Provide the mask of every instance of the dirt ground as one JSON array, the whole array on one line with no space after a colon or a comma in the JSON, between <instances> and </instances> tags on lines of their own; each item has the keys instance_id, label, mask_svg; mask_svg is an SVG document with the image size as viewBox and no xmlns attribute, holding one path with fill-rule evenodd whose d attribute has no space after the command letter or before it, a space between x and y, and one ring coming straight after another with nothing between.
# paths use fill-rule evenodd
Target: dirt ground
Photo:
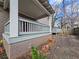
<instances>
[{"instance_id":1,"label":"dirt ground","mask_svg":"<svg viewBox=\"0 0 79 59\"><path fill-rule=\"evenodd\" d=\"M79 39L78 41L79 37L78 39L76 36L52 36L55 37L57 42L54 48L53 46L48 57L48 59L79 59Z\"/></svg>"}]
</instances>

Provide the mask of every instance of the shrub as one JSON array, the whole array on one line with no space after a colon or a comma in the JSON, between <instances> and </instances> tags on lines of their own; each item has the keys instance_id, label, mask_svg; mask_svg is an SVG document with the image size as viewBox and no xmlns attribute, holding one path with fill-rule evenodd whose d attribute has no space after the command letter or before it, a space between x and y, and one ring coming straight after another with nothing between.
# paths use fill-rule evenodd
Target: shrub
<instances>
[{"instance_id":1,"label":"shrub","mask_svg":"<svg viewBox=\"0 0 79 59\"><path fill-rule=\"evenodd\" d=\"M32 59L47 59L46 56L45 56L39 52L39 51L36 47L32 47Z\"/></svg>"},{"instance_id":2,"label":"shrub","mask_svg":"<svg viewBox=\"0 0 79 59\"><path fill-rule=\"evenodd\" d=\"M72 32L74 35L79 35L79 27L75 28L72 30Z\"/></svg>"}]
</instances>

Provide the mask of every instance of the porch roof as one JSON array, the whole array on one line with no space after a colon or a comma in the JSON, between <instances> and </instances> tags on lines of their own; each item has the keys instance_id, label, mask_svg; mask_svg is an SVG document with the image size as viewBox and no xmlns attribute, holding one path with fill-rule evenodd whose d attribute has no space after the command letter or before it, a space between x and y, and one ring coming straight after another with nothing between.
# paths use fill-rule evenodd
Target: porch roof
<instances>
[{"instance_id":1,"label":"porch roof","mask_svg":"<svg viewBox=\"0 0 79 59\"><path fill-rule=\"evenodd\" d=\"M19 13L31 18L36 19L36 20L42 18L49 16L54 13L54 11L50 4L49 5L48 0L18 0L19 4ZM8 0L3 0L5 1L10 1ZM5 3L4 6L6 5ZM7 3L8 2L6 2L6 3Z\"/></svg>"},{"instance_id":2,"label":"porch roof","mask_svg":"<svg viewBox=\"0 0 79 59\"><path fill-rule=\"evenodd\" d=\"M39 19L45 17L46 17L54 13L54 11L51 6L48 2L48 0L19 0L19 12L24 15L35 19Z\"/></svg>"}]
</instances>

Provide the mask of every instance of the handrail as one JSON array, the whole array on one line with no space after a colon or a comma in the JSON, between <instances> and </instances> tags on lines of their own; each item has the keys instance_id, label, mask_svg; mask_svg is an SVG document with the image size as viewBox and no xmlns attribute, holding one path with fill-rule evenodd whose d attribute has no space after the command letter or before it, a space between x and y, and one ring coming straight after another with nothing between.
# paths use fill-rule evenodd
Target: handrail
<instances>
[{"instance_id":1,"label":"handrail","mask_svg":"<svg viewBox=\"0 0 79 59\"><path fill-rule=\"evenodd\" d=\"M39 25L46 26L50 27L49 26L49 25L44 24L36 22L29 20L31 21L24 19L18 19L21 21L32 23Z\"/></svg>"}]
</instances>

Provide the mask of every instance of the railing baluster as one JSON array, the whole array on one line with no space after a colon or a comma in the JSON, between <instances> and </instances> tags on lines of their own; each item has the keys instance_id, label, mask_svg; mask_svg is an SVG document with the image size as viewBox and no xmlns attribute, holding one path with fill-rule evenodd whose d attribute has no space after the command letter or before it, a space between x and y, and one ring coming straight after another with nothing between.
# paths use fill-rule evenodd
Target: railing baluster
<instances>
[{"instance_id":1,"label":"railing baluster","mask_svg":"<svg viewBox=\"0 0 79 59\"><path fill-rule=\"evenodd\" d=\"M27 21L27 32L29 32L29 26Z\"/></svg>"},{"instance_id":2,"label":"railing baluster","mask_svg":"<svg viewBox=\"0 0 79 59\"><path fill-rule=\"evenodd\" d=\"M38 32L39 30L39 24L38 26Z\"/></svg>"},{"instance_id":3,"label":"railing baluster","mask_svg":"<svg viewBox=\"0 0 79 59\"><path fill-rule=\"evenodd\" d=\"M30 33L31 31L31 22L30 24Z\"/></svg>"},{"instance_id":4,"label":"railing baluster","mask_svg":"<svg viewBox=\"0 0 79 59\"><path fill-rule=\"evenodd\" d=\"M32 24L30 22L30 32L32 32Z\"/></svg>"},{"instance_id":5,"label":"railing baluster","mask_svg":"<svg viewBox=\"0 0 79 59\"><path fill-rule=\"evenodd\" d=\"M22 21L19 21L19 32L23 31L22 30Z\"/></svg>"},{"instance_id":6,"label":"railing baluster","mask_svg":"<svg viewBox=\"0 0 79 59\"><path fill-rule=\"evenodd\" d=\"M31 31L31 22L30 24L30 33Z\"/></svg>"},{"instance_id":7,"label":"railing baluster","mask_svg":"<svg viewBox=\"0 0 79 59\"><path fill-rule=\"evenodd\" d=\"M23 31L23 20L22 22L22 33Z\"/></svg>"},{"instance_id":8,"label":"railing baluster","mask_svg":"<svg viewBox=\"0 0 79 59\"><path fill-rule=\"evenodd\" d=\"M37 33L38 31L38 25L36 25L37 27Z\"/></svg>"},{"instance_id":9,"label":"railing baluster","mask_svg":"<svg viewBox=\"0 0 79 59\"><path fill-rule=\"evenodd\" d=\"M32 22L31 25L31 32L33 32L32 29Z\"/></svg>"},{"instance_id":10,"label":"railing baluster","mask_svg":"<svg viewBox=\"0 0 79 59\"><path fill-rule=\"evenodd\" d=\"M36 31L38 31L37 24L36 26Z\"/></svg>"},{"instance_id":11,"label":"railing baluster","mask_svg":"<svg viewBox=\"0 0 79 59\"><path fill-rule=\"evenodd\" d=\"M25 32L27 32L26 29L26 21L25 24Z\"/></svg>"},{"instance_id":12,"label":"railing baluster","mask_svg":"<svg viewBox=\"0 0 79 59\"><path fill-rule=\"evenodd\" d=\"M32 33L33 31L33 23L32 25Z\"/></svg>"},{"instance_id":13,"label":"railing baluster","mask_svg":"<svg viewBox=\"0 0 79 59\"><path fill-rule=\"evenodd\" d=\"M37 33L37 25L35 25L35 30Z\"/></svg>"},{"instance_id":14,"label":"railing baluster","mask_svg":"<svg viewBox=\"0 0 79 59\"><path fill-rule=\"evenodd\" d=\"M27 31L27 21L26 23L26 33Z\"/></svg>"},{"instance_id":15,"label":"railing baluster","mask_svg":"<svg viewBox=\"0 0 79 59\"><path fill-rule=\"evenodd\" d=\"M25 22L23 22L23 32L25 32Z\"/></svg>"},{"instance_id":16,"label":"railing baluster","mask_svg":"<svg viewBox=\"0 0 79 59\"><path fill-rule=\"evenodd\" d=\"M43 25L42 25L39 23L34 22L26 20L19 20L19 25L18 23L19 27L19 34L26 34L28 32L38 33L46 31L44 32L50 32L49 29L50 31L49 26ZM9 30L10 24L9 25L10 22L6 24L5 25L5 33L11 31Z\"/></svg>"},{"instance_id":17,"label":"railing baluster","mask_svg":"<svg viewBox=\"0 0 79 59\"><path fill-rule=\"evenodd\" d=\"M30 33L31 31L31 22L30 24Z\"/></svg>"},{"instance_id":18,"label":"railing baluster","mask_svg":"<svg viewBox=\"0 0 79 59\"><path fill-rule=\"evenodd\" d=\"M20 34L24 34L28 32L34 32L32 33L36 32L35 33L43 32L46 31L44 32L49 31L49 26L42 25L39 23L31 22L27 20L19 20L19 25L18 23L19 27L19 30ZM5 25L5 32L9 32L10 31L9 28L10 27L9 23Z\"/></svg>"},{"instance_id":19,"label":"railing baluster","mask_svg":"<svg viewBox=\"0 0 79 59\"><path fill-rule=\"evenodd\" d=\"M28 32L30 32L30 24L28 22Z\"/></svg>"},{"instance_id":20,"label":"railing baluster","mask_svg":"<svg viewBox=\"0 0 79 59\"><path fill-rule=\"evenodd\" d=\"M34 33L36 30L35 24L34 23Z\"/></svg>"},{"instance_id":21,"label":"railing baluster","mask_svg":"<svg viewBox=\"0 0 79 59\"><path fill-rule=\"evenodd\" d=\"M32 25L32 33L33 31L33 23Z\"/></svg>"}]
</instances>

